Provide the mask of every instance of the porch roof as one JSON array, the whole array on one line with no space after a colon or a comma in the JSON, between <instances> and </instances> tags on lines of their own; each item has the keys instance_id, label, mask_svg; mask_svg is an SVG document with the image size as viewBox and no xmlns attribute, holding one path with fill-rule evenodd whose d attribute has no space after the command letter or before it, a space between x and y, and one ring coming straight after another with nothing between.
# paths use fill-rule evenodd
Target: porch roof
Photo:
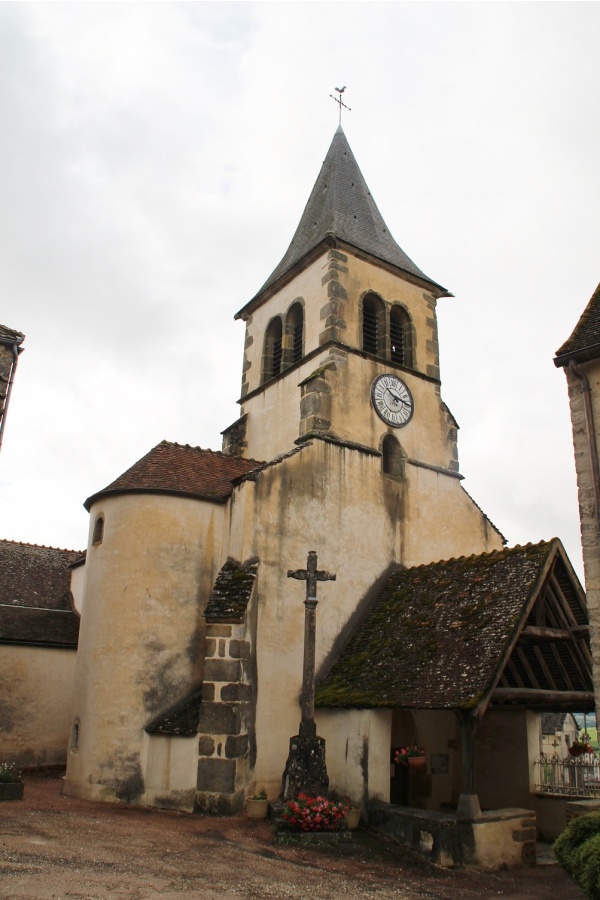
<instances>
[{"instance_id":1,"label":"porch roof","mask_svg":"<svg viewBox=\"0 0 600 900\"><path fill-rule=\"evenodd\" d=\"M315 698L319 707L383 707L469 709L481 714L490 704L495 707L518 706L551 711L594 708L587 612L583 591L558 539L479 555L438 562L407 569L398 565L391 573L337 655L322 668Z\"/></svg>"}]
</instances>

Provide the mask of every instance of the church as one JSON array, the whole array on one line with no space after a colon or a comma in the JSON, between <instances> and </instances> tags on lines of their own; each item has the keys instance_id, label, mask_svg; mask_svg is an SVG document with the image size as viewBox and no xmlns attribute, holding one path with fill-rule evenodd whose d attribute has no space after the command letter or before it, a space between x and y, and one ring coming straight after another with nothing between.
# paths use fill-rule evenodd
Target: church
<instances>
[{"instance_id":1,"label":"church","mask_svg":"<svg viewBox=\"0 0 600 900\"><path fill-rule=\"evenodd\" d=\"M246 796L263 787L272 799L279 794L290 741L300 722L304 640L304 585L288 577L316 551L319 567L337 578L318 583L315 656L317 733L325 740L329 786L362 806L393 801L439 809L453 807L477 793L485 806L524 806L531 809L528 752L532 715L594 708L587 612L583 591L559 540L507 549L502 534L464 489L458 463L457 424L442 397L435 307L452 294L418 267L394 241L367 186L341 126L336 131L289 248L257 294L235 316L246 325L239 418L224 430L221 452L163 441L85 503L91 522L84 566L77 562L82 608L69 730L65 791L69 796L219 813L239 812ZM420 780L400 785L392 761L396 749L414 742L425 751L426 769Z\"/></svg>"}]
</instances>

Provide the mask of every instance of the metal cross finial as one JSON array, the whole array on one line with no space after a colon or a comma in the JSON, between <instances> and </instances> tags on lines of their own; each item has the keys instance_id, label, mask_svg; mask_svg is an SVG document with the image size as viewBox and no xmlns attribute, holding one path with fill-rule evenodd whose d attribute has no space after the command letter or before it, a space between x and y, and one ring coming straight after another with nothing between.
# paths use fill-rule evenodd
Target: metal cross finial
<instances>
[{"instance_id":1,"label":"metal cross finial","mask_svg":"<svg viewBox=\"0 0 600 900\"><path fill-rule=\"evenodd\" d=\"M340 97L336 97L333 95L329 95L339 106L339 125L341 125L341 112L342 106L349 111L352 109L342 102L342 94L346 89L346 85L341 88L336 87L335 89L338 93Z\"/></svg>"}]
</instances>

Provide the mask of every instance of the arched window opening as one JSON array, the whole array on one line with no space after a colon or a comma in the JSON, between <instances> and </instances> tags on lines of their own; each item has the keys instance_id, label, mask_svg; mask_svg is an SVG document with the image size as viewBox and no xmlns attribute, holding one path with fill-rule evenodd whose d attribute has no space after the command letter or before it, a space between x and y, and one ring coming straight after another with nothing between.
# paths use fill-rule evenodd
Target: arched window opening
<instances>
[{"instance_id":1,"label":"arched window opening","mask_svg":"<svg viewBox=\"0 0 600 900\"><path fill-rule=\"evenodd\" d=\"M373 295L368 295L363 299L362 314L362 338L363 350L369 353L378 354L381 348L380 343L380 337L382 317L381 302Z\"/></svg>"},{"instance_id":2,"label":"arched window opening","mask_svg":"<svg viewBox=\"0 0 600 900\"><path fill-rule=\"evenodd\" d=\"M393 306L390 312L390 331L391 361L398 364L407 366L411 365L410 354L410 325L407 313L400 306Z\"/></svg>"},{"instance_id":3,"label":"arched window opening","mask_svg":"<svg viewBox=\"0 0 600 900\"><path fill-rule=\"evenodd\" d=\"M264 382L274 377L280 373L282 360L282 321L280 317L276 317L270 322L265 335L263 358L263 374L262 381Z\"/></svg>"},{"instance_id":4,"label":"arched window opening","mask_svg":"<svg viewBox=\"0 0 600 900\"><path fill-rule=\"evenodd\" d=\"M104 523L104 518L99 515L95 522L94 527L92 541L93 544L98 544L102 543L103 539Z\"/></svg>"},{"instance_id":5,"label":"arched window opening","mask_svg":"<svg viewBox=\"0 0 600 900\"><path fill-rule=\"evenodd\" d=\"M304 354L304 311L301 303L297 302L292 305L289 311L286 319L287 349L289 350L287 363L291 365L300 361Z\"/></svg>"},{"instance_id":6,"label":"arched window opening","mask_svg":"<svg viewBox=\"0 0 600 900\"><path fill-rule=\"evenodd\" d=\"M393 435L387 434L384 438L382 444L382 471L386 474L392 475L398 477L403 477L404 473L404 466L402 450L400 445Z\"/></svg>"}]
</instances>

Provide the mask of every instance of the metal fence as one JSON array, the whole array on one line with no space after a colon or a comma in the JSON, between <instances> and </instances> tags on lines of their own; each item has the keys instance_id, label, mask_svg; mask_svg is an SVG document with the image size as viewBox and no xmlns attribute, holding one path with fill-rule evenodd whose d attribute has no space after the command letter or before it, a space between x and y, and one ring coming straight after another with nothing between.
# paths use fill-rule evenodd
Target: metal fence
<instances>
[{"instance_id":1,"label":"metal fence","mask_svg":"<svg viewBox=\"0 0 600 900\"><path fill-rule=\"evenodd\" d=\"M556 755L551 757L542 755L534 764L535 774L535 792L552 795L586 798L600 797L600 762L591 754L584 754L574 758L559 759Z\"/></svg>"}]
</instances>

